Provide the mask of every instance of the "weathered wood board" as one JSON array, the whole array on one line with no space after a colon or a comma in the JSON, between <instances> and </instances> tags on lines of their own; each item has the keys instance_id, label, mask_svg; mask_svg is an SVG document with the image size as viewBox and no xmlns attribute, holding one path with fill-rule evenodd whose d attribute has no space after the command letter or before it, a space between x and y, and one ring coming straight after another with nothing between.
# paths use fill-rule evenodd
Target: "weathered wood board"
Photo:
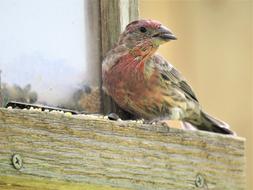
<instances>
[{"instance_id":1,"label":"weathered wood board","mask_svg":"<svg viewBox=\"0 0 253 190\"><path fill-rule=\"evenodd\" d=\"M70 189L69 187L76 189L132 189L149 190L153 189L168 190L182 189L186 190L195 189L236 190L245 189L245 172L244 139L240 138L199 131L186 131L158 125L148 125L135 122L111 121L93 116L84 116L80 115L74 116L35 111L0 109L0 189ZM13 167L11 159L14 154L19 154L23 162L23 166L19 171Z\"/></svg>"}]
</instances>

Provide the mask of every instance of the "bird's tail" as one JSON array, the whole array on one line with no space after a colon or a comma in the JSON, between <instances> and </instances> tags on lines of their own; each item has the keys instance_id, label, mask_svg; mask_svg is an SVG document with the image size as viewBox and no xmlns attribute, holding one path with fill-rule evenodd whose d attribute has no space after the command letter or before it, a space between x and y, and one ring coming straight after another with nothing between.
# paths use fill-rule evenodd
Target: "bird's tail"
<instances>
[{"instance_id":1,"label":"bird's tail","mask_svg":"<svg viewBox=\"0 0 253 190\"><path fill-rule=\"evenodd\" d=\"M237 135L233 131L229 129L229 125L226 123L217 119L202 111L201 114L201 123L198 125L196 127L201 130L211 131L217 133L232 135Z\"/></svg>"}]
</instances>

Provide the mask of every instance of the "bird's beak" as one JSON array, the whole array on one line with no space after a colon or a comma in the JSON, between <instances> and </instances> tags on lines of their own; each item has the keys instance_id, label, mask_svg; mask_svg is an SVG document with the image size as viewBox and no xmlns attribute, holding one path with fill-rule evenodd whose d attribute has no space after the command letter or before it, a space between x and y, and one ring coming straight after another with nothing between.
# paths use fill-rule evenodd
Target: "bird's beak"
<instances>
[{"instance_id":1,"label":"bird's beak","mask_svg":"<svg viewBox=\"0 0 253 190\"><path fill-rule=\"evenodd\" d=\"M156 34L151 37L156 38L158 38L160 42L161 41L166 42L171 40L175 40L177 39L175 35L167 28L163 26L159 26L161 27L158 29Z\"/></svg>"}]
</instances>

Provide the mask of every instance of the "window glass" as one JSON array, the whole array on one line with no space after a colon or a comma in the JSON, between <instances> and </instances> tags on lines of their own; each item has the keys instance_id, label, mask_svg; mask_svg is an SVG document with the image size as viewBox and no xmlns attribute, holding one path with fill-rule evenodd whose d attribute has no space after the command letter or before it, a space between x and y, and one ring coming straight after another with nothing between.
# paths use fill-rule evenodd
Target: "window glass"
<instances>
[{"instance_id":1,"label":"window glass","mask_svg":"<svg viewBox=\"0 0 253 190\"><path fill-rule=\"evenodd\" d=\"M96 0L52 0L0 0L0 59L1 81L1 104L5 105L8 101L12 100L30 103L37 103L46 105L55 106L90 112L95 112L99 111L100 104L99 83L99 41L98 4Z\"/></svg>"}]
</instances>

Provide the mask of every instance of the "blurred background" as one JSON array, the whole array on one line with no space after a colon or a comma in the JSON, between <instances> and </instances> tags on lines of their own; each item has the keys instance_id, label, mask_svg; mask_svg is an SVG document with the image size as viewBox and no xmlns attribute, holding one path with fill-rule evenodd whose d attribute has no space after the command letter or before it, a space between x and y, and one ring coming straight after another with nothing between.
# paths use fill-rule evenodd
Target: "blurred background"
<instances>
[{"instance_id":1,"label":"blurred background","mask_svg":"<svg viewBox=\"0 0 253 190\"><path fill-rule=\"evenodd\" d=\"M253 190L253 1L249 0L140 0L140 17L154 19L158 20L171 29L178 39L160 47L159 52L162 55L181 71L193 88L204 109L209 113L229 123L234 131L239 135L246 138L247 173L248 187L249 190Z\"/></svg>"}]
</instances>

